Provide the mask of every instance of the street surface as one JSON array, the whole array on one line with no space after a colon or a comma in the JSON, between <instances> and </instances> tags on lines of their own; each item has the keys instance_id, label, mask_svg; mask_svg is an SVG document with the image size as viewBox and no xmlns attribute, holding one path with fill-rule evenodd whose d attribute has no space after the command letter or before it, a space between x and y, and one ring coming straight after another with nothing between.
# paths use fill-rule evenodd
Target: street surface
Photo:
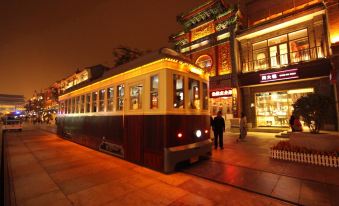
<instances>
[{"instance_id":1,"label":"street surface","mask_svg":"<svg viewBox=\"0 0 339 206\"><path fill-rule=\"evenodd\" d=\"M226 133L224 139L224 150L214 150L211 160L197 163L184 170L187 173L208 179L220 183L234 186L243 189L272 197L296 204L307 205L339 205L339 168L324 167L279 160L274 160L269 157L269 148L280 141L286 140L273 137L276 134L254 132L249 134L245 142L236 143L237 134L231 133Z\"/></svg>"},{"instance_id":2,"label":"street surface","mask_svg":"<svg viewBox=\"0 0 339 206\"><path fill-rule=\"evenodd\" d=\"M299 166L289 163L268 159L268 153L269 145L279 141L268 134L263 134L258 137L254 134L249 134L248 142L235 143L236 134L225 134L225 149L214 151L212 159L188 167L182 172L166 175L87 148L60 138L53 133L32 128L27 128L21 133L7 133L7 152L10 173L12 197L17 205L157 205L250 205L266 206L291 205L278 199L308 205L339 205L338 200L334 193L339 181L338 174L339 169L323 168L305 165ZM246 188L249 179L264 189L256 191L256 187ZM289 191L299 191L297 201L289 197ZM262 191L269 191L271 186L280 196L275 196ZM325 185L325 188L318 188L318 184ZM299 181L297 185L289 177ZM322 184L330 181L332 184ZM324 195L324 191L329 193ZM243 182L242 186L239 182Z\"/></svg>"}]
</instances>

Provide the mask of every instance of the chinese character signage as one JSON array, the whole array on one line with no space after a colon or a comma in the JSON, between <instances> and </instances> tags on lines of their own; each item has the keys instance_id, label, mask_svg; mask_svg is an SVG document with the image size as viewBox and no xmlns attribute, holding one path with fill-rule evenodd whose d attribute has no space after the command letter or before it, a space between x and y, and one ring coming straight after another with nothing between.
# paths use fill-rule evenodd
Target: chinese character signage
<instances>
[{"instance_id":1,"label":"chinese character signage","mask_svg":"<svg viewBox=\"0 0 339 206\"><path fill-rule=\"evenodd\" d=\"M206 24L205 24L197 28L192 30L191 37L191 42L201 38L209 35L215 32L214 25L213 23L208 23Z\"/></svg>"},{"instance_id":2,"label":"chinese character signage","mask_svg":"<svg viewBox=\"0 0 339 206\"><path fill-rule=\"evenodd\" d=\"M298 73L298 69L291 69L287 70L275 72L260 74L260 83L273 82L278 81L291 79L295 79L299 78Z\"/></svg>"},{"instance_id":3,"label":"chinese character signage","mask_svg":"<svg viewBox=\"0 0 339 206\"><path fill-rule=\"evenodd\" d=\"M227 89L212 91L210 91L210 98L225 97L231 97L232 95L232 88L225 88Z\"/></svg>"}]
</instances>

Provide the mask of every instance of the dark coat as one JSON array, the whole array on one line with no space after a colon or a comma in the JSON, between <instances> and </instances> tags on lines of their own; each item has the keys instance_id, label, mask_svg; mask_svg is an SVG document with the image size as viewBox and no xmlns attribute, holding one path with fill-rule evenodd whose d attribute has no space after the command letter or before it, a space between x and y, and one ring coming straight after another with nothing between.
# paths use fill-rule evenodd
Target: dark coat
<instances>
[{"instance_id":1,"label":"dark coat","mask_svg":"<svg viewBox=\"0 0 339 206\"><path fill-rule=\"evenodd\" d=\"M214 118L213 123L213 129L216 131L224 131L225 129L225 122L223 117L219 116L218 116Z\"/></svg>"}]
</instances>

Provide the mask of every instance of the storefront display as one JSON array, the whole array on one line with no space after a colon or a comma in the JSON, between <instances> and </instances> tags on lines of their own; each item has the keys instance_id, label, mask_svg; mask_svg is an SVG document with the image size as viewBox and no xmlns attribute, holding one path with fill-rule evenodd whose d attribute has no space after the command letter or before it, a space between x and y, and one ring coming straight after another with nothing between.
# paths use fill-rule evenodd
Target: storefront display
<instances>
[{"instance_id":1,"label":"storefront display","mask_svg":"<svg viewBox=\"0 0 339 206\"><path fill-rule=\"evenodd\" d=\"M314 88L307 88L303 89L299 89L283 91L271 92L257 93L255 94L256 116L258 126L268 126L285 127L289 127L289 119L292 114L293 110L293 106L292 106L295 101L301 97L314 92Z\"/></svg>"},{"instance_id":2,"label":"storefront display","mask_svg":"<svg viewBox=\"0 0 339 206\"><path fill-rule=\"evenodd\" d=\"M218 111L222 111L222 114L227 118L225 119L229 119L233 118L232 105L232 97L220 97L218 98L212 98L211 101L210 106L211 104L211 112L212 116L216 116Z\"/></svg>"}]
</instances>

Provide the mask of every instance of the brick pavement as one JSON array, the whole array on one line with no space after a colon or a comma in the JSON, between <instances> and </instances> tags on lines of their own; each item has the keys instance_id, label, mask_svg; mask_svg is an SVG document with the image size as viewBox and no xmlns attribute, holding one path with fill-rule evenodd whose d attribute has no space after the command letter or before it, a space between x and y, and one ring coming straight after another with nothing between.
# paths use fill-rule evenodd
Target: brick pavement
<instances>
[{"instance_id":1,"label":"brick pavement","mask_svg":"<svg viewBox=\"0 0 339 206\"><path fill-rule=\"evenodd\" d=\"M11 188L16 205L59 205L159 205L251 205L266 206L289 205L281 201L210 181L190 175L181 173L176 173L168 175L153 171L125 161L118 158L101 153L62 139L53 134L39 130L31 130L26 128L22 133L8 133L6 137L6 149L9 162Z\"/></svg>"},{"instance_id":2,"label":"brick pavement","mask_svg":"<svg viewBox=\"0 0 339 206\"><path fill-rule=\"evenodd\" d=\"M274 134L264 133L249 133L246 142L236 143L237 134L227 132L224 136L224 150L214 150L212 157L210 161L201 162L185 169L185 172L218 182L234 186L294 203L304 205L339 205L339 168L331 168L278 160L274 160L269 157L269 148L281 140L281 139L274 138Z\"/></svg>"}]
</instances>

